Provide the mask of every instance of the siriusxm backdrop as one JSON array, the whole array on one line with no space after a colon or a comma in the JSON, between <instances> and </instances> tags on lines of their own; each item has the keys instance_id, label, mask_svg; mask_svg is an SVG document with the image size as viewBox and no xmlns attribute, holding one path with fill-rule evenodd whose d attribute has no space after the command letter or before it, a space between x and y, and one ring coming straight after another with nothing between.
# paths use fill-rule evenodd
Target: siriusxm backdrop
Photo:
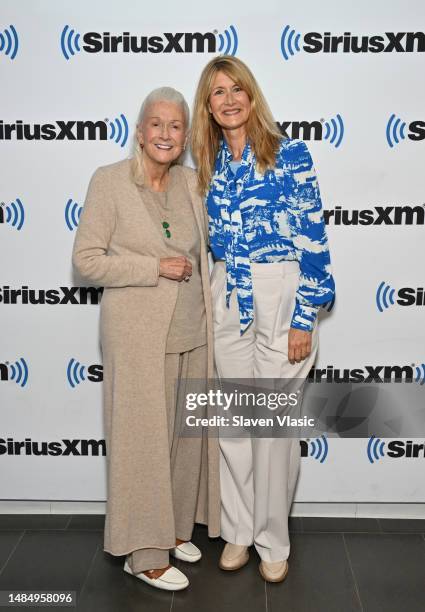
<instances>
[{"instance_id":1,"label":"siriusxm backdrop","mask_svg":"<svg viewBox=\"0 0 425 612\"><path fill-rule=\"evenodd\" d=\"M101 396L102 369L98 338L99 290L86 287L71 271L71 250L89 179L95 168L129 156L136 115L143 97L153 88L166 84L182 90L191 105L200 70L215 53L235 54L247 62L256 76L284 133L307 141L317 169L326 218L338 299L322 312L320 353L315 367L328 368L329 378L353 373L393 378L399 373L406 384L423 384L425 377L423 259L424 255L425 51L425 6L422 0L410 0L408 12L402 0L304 2L227 0L142 3L137 0L20 2L3 0L0 5L0 60L1 90L0 137L0 255L2 260L0 286L0 471L0 493L2 499L105 500L106 482ZM425 502L424 459L423 440L337 439L325 437L301 442L303 459L296 501Z\"/></svg>"}]
</instances>

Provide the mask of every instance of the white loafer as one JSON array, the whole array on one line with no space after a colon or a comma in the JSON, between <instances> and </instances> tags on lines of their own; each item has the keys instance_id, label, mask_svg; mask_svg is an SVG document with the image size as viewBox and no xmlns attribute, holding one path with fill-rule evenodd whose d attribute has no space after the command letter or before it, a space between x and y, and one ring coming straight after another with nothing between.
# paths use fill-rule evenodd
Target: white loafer
<instances>
[{"instance_id":1,"label":"white loafer","mask_svg":"<svg viewBox=\"0 0 425 612\"><path fill-rule=\"evenodd\" d=\"M193 563L202 558L202 554L198 547L189 541L190 542L184 542L180 544L173 549L170 549L170 554L176 558L180 560Z\"/></svg>"},{"instance_id":2,"label":"white loafer","mask_svg":"<svg viewBox=\"0 0 425 612\"><path fill-rule=\"evenodd\" d=\"M142 572L137 574L133 573L126 560L124 566L124 571L134 576L152 586L160 589L172 591L176 591L184 589L189 585L189 581L185 575L179 570L176 567L172 566L168 569L158 578L150 578Z\"/></svg>"}]
</instances>

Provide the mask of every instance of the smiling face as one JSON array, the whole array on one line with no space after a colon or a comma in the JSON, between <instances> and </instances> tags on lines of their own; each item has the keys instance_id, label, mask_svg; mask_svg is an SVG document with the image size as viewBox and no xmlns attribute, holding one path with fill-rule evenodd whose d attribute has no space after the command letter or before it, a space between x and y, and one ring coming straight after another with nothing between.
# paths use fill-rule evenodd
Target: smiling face
<instances>
[{"instance_id":1,"label":"smiling face","mask_svg":"<svg viewBox=\"0 0 425 612\"><path fill-rule=\"evenodd\" d=\"M137 129L137 137L139 142L143 147L143 152L151 163L163 165L169 165L179 157L183 150L185 145L187 134L187 128L183 108L177 103L165 101L158 101L149 105L146 110L142 120Z\"/></svg>"},{"instance_id":2,"label":"smiling face","mask_svg":"<svg viewBox=\"0 0 425 612\"><path fill-rule=\"evenodd\" d=\"M219 70L213 79L211 91L208 101L209 102L208 109L219 126L225 130L233 130L243 127L247 123L251 108L251 103L246 92L225 73Z\"/></svg>"}]
</instances>

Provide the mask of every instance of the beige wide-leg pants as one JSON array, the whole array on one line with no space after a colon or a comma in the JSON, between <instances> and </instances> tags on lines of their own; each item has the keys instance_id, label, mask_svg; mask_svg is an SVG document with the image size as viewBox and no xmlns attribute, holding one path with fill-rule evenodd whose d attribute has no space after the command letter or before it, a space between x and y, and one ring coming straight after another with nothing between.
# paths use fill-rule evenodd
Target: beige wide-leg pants
<instances>
[{"instance_id":1,"label":"beige wide-leg pants","mask_svg":"<svg viewBox=\"0 0 425 612\"><path fill-rule=\"evenodd\" d=\"M204 345L183 353L166 353L165 358L165 376L171 475L176 538L186 541L190 541L194 525L199 487L202 445L202 437L185 438L178 435L180 419L183 417L184 401L186 395L185 384L186 379L206 379L207 373L207 346ZM145 548L134 551L126 557L133 572L138 573L151 569L158 569L166 567L169 563L169 549ZM139 521L143 521L142 515Z\"/></svg>"},{"instance_id":2,"label":"beige wide-leg pants","mask_svg":"<svg viewBox=\"0 0 425 612\"><path fill-rule=\"evenodd\" d=\"M249 437L231 438L220 435L220 472L222 507L221 514L221 534L224 540L230 543L250 546L254 545L263 561L272 562L287 559L290 551L288 528L288 519L298 475L301 455L299 438L259 438ZM213 301L215 364L218 378L277 379L276 384L284 387L285 380L292 379L295 384L305 379L314 362L318 346L317 320L312 333L312 350L310 356L299 363L290 364L288 360L288 334L295 301L295 295L299 282L299 263L294 261L274 263L251 264L254 302L254 321L241 337L236 290L232 292L229 309L225 305L226 283L225 262L215 262L211 278Z\"/></svg>"}]
</instances>

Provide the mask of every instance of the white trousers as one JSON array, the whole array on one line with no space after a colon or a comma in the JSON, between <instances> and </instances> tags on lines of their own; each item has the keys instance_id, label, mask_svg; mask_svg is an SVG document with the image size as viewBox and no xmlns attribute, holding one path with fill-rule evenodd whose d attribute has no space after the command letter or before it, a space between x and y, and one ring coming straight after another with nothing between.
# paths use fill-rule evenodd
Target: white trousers
<instances>
[{"instance_id":1,"label":"white trousers","mask_svg":"<svg viewBox=\"0 0 425 612\"><path fill-rule=\"evenodd\" d=\"M261 438L247 437L233 438L220 436L221 535L226 542L248 546L254 545L263 561L272 562L287 559L290 551L288 519L300 467L300 444L298 438ZM254 321L241 337L236 290L232 292L229 309L225 305L226 283L225 262L215 262L211 277L211 286L213 301L215 364L217 378L277 379L282 381L290 379L304 380L313 365L318 346L317 320L312 333L312 352L306 359L292 365L288 362L288 334L295 301L295 295L299 282L299 263L294 261L274 263L251 264L254 302Z\"/></svg>"}]
</instances>

